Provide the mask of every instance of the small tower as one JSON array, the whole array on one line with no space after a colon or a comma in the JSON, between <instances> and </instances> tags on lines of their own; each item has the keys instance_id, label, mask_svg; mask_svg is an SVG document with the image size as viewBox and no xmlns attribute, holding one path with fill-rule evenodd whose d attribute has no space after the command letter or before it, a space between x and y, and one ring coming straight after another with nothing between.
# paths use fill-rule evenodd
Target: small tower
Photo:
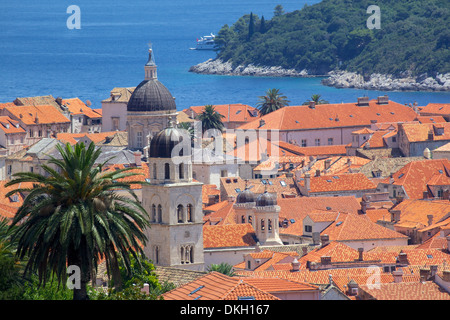
<instances>
[{"instance_id":1,"label":"small tower","mask_svg":"<svg viewBox=\"0 0 450 320\"><path fill-rule=\"evenodd\" d=\"M254 227L254 214L253 210L255 205L256 198L255 194L251 191L246 182L246 186L244 190L237 195L235 203L233 207L236 213L236 219L237 219L236 223L240 224L249 223Z\"/></svg>"},{"instance_id":2,"label":"small tower","mask_svg":"<svg viewBox=\"0 0 450 320\"><path fill-rule=\"evenodd\" d=\"M254 227L256 234L257 238L262 245L281 245L283 244L279 236L279 216L280 208L277 204L276 194L272 194L267 191L259 195L256 199L255 208L254 207L255 223Z\"/></svg>"},{"instance_id":3,"label":"small tower","mask_svg":"<svg viewBox=\"0 0 450 320\"><path fill-rule=\"evenodd\" d=\"M151 227L146 230L148 241L144 250L147 257L157 266L167 266L200 271L204 271L203 234L202 191L202 183L192 181L192 166L190 154L177 153L179 145L183 140L184 136L181 130L174 127L171 120L168 127L154 136L150 143L150 155L148 159L150 177L149 185L143 185L143 204L150 216Z\"/></svg>"},{"instance_id":4,"label":"small tower","mask_svg":"<svg viewBox=\"0 0 450 320\"><path fill-rule=\"evenodd\" d=\"M147 62L144 67L145 71L145 80L148 80L157 79L157 66L155 62L151 43L149 43L149 48L148 53L149 51L149 57Z\"/></svg>"}]
</instances>

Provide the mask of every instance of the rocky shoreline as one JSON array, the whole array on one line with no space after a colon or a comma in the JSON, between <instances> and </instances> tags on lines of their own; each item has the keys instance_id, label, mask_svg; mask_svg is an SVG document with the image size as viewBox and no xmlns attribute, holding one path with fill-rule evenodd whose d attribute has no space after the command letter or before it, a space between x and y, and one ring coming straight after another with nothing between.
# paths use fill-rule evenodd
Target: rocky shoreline
<instances>
[{"instance_id":1,"label":"rocky shoreline","mask_svg":"<svg viewBox=\"0 0 450 320\"><path fill-rule=\"evenodd\" d=\"M374 73L368 79L354 72L342 71L333 71L326 75L317 75L311 74L306 70L285 69L281 67L273 67L249 65L245 66L240 65L233 68L231 61L224 62L219 59L210 59L206 61L191 67L189 71L194 73L216 75L253 76L288 77L315 77L320 76L327 77L321 81L323 85L339 88L350 88L370 90L391 91L450 91L450 73L440 74L434 77L426 75L422 75L418 77L405 76L401 78L395 78L391 75L387 75Z\"/></svg>"},{"instance_id":2,"label":"rocky shoreline","mask_svg":"<svg viewBox=\"0 0 450 320\"><path fill-rule=\"evenodd\" d=\"M394 78L394 76L375 73L371 75L369 79L364 79L363 76L353 72L341 71L334 71L329 73L329 77L322 80L322 84L338 88L351 88L371 90L392 91L450 91L450 73L444 74L439 74L435 77L431 77L427 75L423 75L416 77L407 76L400 78Z\"/></svg>"}]
</instances>

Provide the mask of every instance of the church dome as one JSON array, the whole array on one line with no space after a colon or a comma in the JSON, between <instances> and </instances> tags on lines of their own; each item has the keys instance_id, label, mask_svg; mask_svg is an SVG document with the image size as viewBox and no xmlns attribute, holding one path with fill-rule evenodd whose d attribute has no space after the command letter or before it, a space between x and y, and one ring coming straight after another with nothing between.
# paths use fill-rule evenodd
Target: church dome
<instances>
[{"instance_id":1,"label":"church dome","mask_svg":"<svg viewBox=\"0 0 450 320\"><path fill-rule=\"evenodd\" d=\"M127 111L138 112L159 111L163 111L176 110L176 104L174 98L169 91L159 80L155 79L146 79L139 84L134 91L128 102L127 107Z\"/></svg>"},{"instance_id":2,"label":"church dome","mask_svg":"<svg viewBox=\"0 0 450 320\"><path fill-rule=\"evenodd\" d=\"M152 158L172 158L172 151L175 146L183 140L183 135L181 130L172 126L171 124L168 125L170 126L156 134L152 139L150 143L149 156ZM181 153L175 156L182 156L182 147L180 152Z\"/></svg>"},{"instance_id":3,"label":"church dome","mask_svg":"<svg viewBox=\"0 0 450 320\"><path fill-rule=\"evenodd\" d=\"M266 191L265 192L259 195L256 199L256 206L260 207L265 206L273 206L277 205L277 202L276 195L274 195Z\"/></svg>"},{"instance_id":4,"label":"church dome","mask_svg":"<svg viewBox=\"0 0 450 320\"><path fill-rule=\"evenodd\" d=\"M239 193L238 194L236 198L236 203L246 203L255 202L255 195L250 189L246 188L245 190Z\"/></svg>"}]
</instances>

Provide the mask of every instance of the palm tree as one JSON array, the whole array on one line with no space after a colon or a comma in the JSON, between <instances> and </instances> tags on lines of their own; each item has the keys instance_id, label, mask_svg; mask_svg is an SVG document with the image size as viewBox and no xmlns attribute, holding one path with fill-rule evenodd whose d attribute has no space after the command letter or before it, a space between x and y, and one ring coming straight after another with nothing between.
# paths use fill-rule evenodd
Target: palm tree
<instances>
[{"instance_id":1,"label":"palm tree","mask_svg":"<svg viewBox=\"0 0 450 320\"><path fill-rule=\"evenodd\" d=\"M270 89L266 91L266 95L264 96L260 96L259 99L260 100L257 105L258 109L259 109L261 114L264 115L279 109L283 107L288 105L290 101L289 100L288 101L286 96L280 94L279 89Z\"/></svg>"},{"instance_id":2,"label":"palm tree","mask_svg":"<svg viewBox=\"0 0 450 320\"><path fill-rule=\"evenodd\" d=\"M309 105L311 101L312 102L315 102L316 105L321 104L328 104L329 102L325 100L321 99L321 95L317 94L313 94L311 97L311 100L307 101L304 102L303 105Z\"/></svg>"},{"instance_id":3,"label":"palm tree","mask_svg":"<svg viewBox=\"0 0 450 320\"><path fill-rule=\"evenodd\" d=\"M222 120L222 118L226 118L222 114L218 113L212 105L206 105L204 108L203 112L197 116L197 120L201 121L202 125L202 133L210 129L217 129L221 131L223 131L224 126Z\"/></svg>"},{"instance_id":4,"label":"palm tree","mask_svg":"<svg viewBox=\"0 0 450 320\"><path fill-rule=\"evenodd\" d=\"M147 240L143 230L148 224L148 216L130 186L134 184L144 184L139 181L131 181L137 172L126 172L136 168L127 168L115 171L103 171L106 162L95 164L101 152L92 142L88 147L81 143L72 147L69 143L65 147L57 146L62 159L51 157L47 164L42 165L45 175L29 172L17 173L6 186L16 185L25 182L34 183L32 188L19 188L9 192L6 197L20 191L27 195L12 222L11 226L17 226L12 236L13 240L17 239L17 254L20 259L27 258L24 274L38 273L40 285L45 285L51 274L55 275L59 285L67 280L67 267L73 265L78 267L80 271L79 285L73 288L73 300L88 300L87 286L100 261L104 259L107 266L108 274L112 274L116 284L120 283L118 262L121 258L127 269L130 270L129 252L133 255L142 254L142 246Z\"/></svg>"},{"instance_id":5,"label":"palm tree","mask_svg":"<svg viewBox=\"0 0 450 320\"><path fill-rule=\"evenodd\" d=\"M226 275L231 277L235 275L235 273L233 270L233 266L227 263L221 262L223 263L217 264L211 264L207 269L208 273L209 272L215 271Z\"/></svg>"}]
</instances>

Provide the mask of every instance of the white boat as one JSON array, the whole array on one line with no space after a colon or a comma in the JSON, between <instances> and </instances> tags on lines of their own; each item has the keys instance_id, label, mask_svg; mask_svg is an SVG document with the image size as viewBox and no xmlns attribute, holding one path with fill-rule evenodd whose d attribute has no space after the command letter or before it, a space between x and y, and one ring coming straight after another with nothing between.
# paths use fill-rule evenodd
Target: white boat
<instances>
[{"instance_id":1,"label":"white boat","mask_svg":"<svg viewBox=\"0 0 450 320\"><path fill-rule=\"evenodd\" d=\"M204 36L199 39L197 39L197 44L195 48L189 48L192 50L214 50L215 48L215 41L214 43L215 36L212 32L210 35Z\"/></svg>"}]
</instances>

